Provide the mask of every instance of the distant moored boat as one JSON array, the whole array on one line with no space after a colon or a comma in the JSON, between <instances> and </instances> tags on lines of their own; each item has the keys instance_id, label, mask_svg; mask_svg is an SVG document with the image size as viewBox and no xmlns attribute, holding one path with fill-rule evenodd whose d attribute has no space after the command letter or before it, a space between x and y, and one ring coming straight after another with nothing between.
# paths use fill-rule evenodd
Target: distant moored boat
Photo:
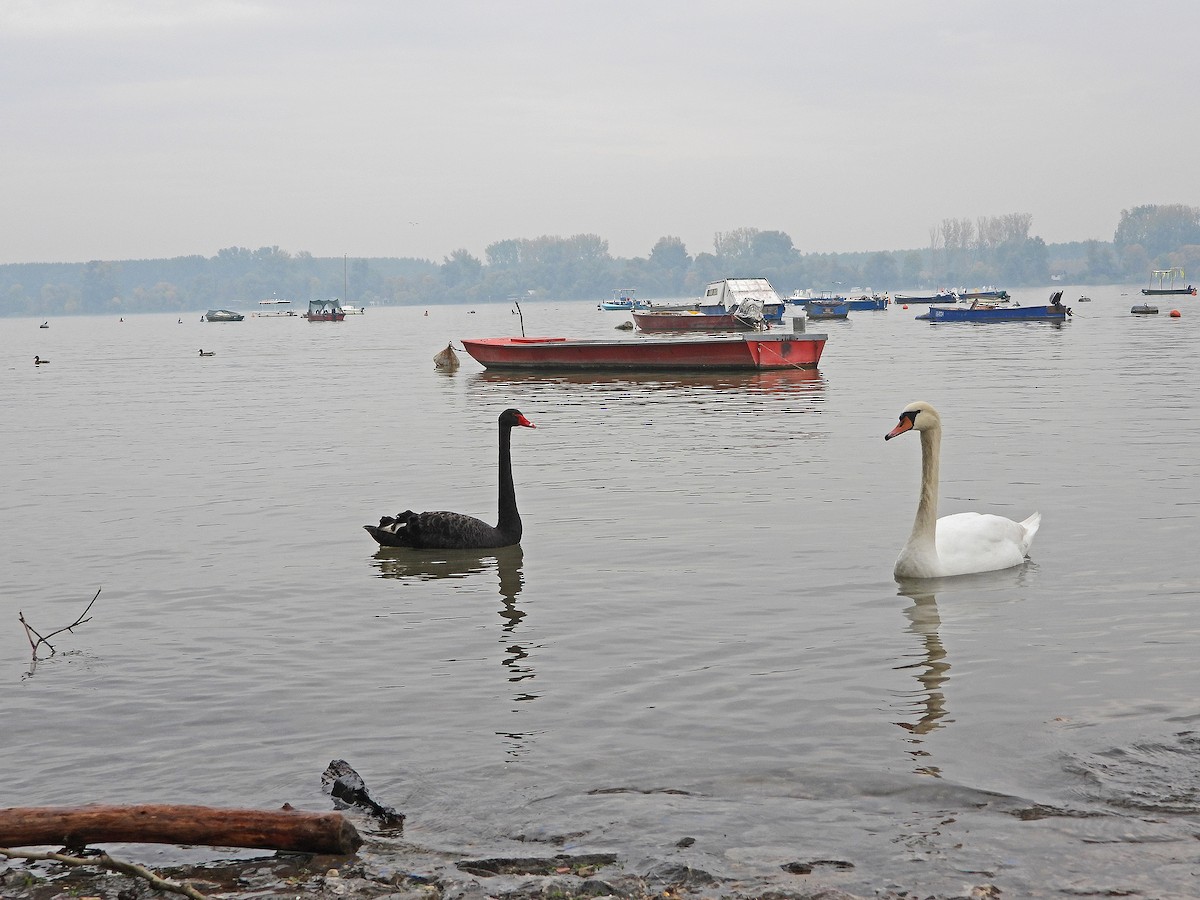
<instances>
[{"instance_id":1,"label":"distant moored boat","mask_svg":"<svg viewBox=\"0 0 1200 900\"><path fill-rule=\"evenodd\" d=\"M210 310L205 314L205 319L209 322L239 322L244 319L244 315L236 312L224 309Z\"/></svg>"},{"instance_id":2,"label":"distant moored boat","mask_svg":"<svg viewBox=\"0 0 1200 900\"><path fill-rule=\"evenodd\" d=\"M1197 289L1191 285L1179 288L1175 287L1175 281L1177 276L1181 281L1184 277L1184 271L1180 266L1165 270L1156 270L1152 271L1151 287L1140 290L1143 295L1197 295ZM1153 287L1154 279L1158 280L1158 288ZM1169 278L1169 286L1164 286L1164 281Z\"/></svg>"}]
</instances>

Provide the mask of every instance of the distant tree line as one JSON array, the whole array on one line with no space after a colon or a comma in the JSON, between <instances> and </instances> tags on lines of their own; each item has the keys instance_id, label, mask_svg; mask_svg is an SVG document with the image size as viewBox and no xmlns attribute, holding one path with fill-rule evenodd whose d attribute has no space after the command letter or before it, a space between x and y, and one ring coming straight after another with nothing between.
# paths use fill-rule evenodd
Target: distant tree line
<instances>
[{"instance_id":1,"label":"distant tree line","mask_svg":"<svg viewBox=\"0 0 1200 900\"><path fill-rule=\"evenodd\" d=\"M264 299L289 299L302 309L309 300L335 298L358 305L399 305L505 301L513 298L602 299L618 288L636 288L640 297L697 297L709 281L725 277L767 277L782 294L796 289L843 291L855 286L887 291L994 285L1005 288L1046 285L1055 279L1077 284L1145 282L1151 270L1179 266L1188 271L1200 268L1200 208L1181 205L1149 205L1123 210L1112 242L1094 240L1050 245L1031 233L1032 216L1024 213L966 219L946 219L929 229L929 245L923 249L845 253L802 253L785 232L744 228L714 234L712 250L691 254L679 237L662 236L645 257L612 257L607 240L593 234L500 240L487 246L483 260L460 248L439 262L410 258L317 258L306 252L293 254L276 247L222 249L214 257L192 256L167 259L0 265L0 315L123 314L142 312L184 312L225 307L246 311Z\"/></svg>"}]
</instances>

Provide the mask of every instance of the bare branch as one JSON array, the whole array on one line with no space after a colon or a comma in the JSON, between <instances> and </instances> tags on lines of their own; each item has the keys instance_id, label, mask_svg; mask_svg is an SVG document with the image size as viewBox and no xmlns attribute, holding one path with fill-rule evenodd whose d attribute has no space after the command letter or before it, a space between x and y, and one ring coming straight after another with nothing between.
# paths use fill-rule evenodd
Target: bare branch
<instances>
[{"instance_id":1,"label":"bare branch","mask_svg":"<svg viewBox=\"0 0 1200 900\"><path fill-rule=\"evenodd\" d=\"M67 631L72 631L75 627L91 620L88 613L100 595L101 589L98 589L92 600L74 622L69 625L51 632L44 637L32 627L23 616L23 611L19 612L19 620L25 628L26 636L30 643L34 662L36 663L38 647L43 644L49 648L51 655L55 654L55 649L48 639ZM31 635L38 637L35 643Z\"/></svg>"},{"instance_id":2,"label":"bare branch","mask_svg":"<svg viewBox=\"0 0 1200 900\"><path fill-rule=\"evenodd\" d=\"M95 603L99 596L101 589L98 589L95 595L85 609L75 621L69 625L50 633L47 638L55 636L65 631L72 631L73 628L90 620L87 614Z\"/></svg>"},{"instance_id":3,"label":"bare branch","mask_svg":"<svg viewBox=\"0 0 1200 900\"><path fill-rule=\"evenodd\" d=\"M33 655L36 658L37 643L35 643L31 635L36 635L39 643L44 640L39 633L30 626L23 616L23 611L19 611L19 620L24 627L26 636L30 644Z\"/></svg>"},{"instance_id":4,"label":"bare branch","mask_svg":"<svg viewBox=\"0 0 1200 900\"><path fill-rule=\"evenodd\" d=\"M114 859L106 853L90 858L75 857L59 853L26 852L0 847L0 855L10 858L17 858L35 861L55 861L65 865L77 867L98 866L106 869L146 880L155 889L181 894L195 900L207 900L206 896L189 884L176 882L162 878L147 868L135 864Z\"/></svg>"}]
</instances>

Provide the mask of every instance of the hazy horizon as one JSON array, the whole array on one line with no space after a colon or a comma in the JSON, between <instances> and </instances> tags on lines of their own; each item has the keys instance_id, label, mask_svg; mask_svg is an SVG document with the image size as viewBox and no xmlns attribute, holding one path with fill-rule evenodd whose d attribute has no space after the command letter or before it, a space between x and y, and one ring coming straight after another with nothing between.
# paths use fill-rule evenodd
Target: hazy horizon
<instances>
[{"instance_id":1,"label":"hazy horizon","mask_svg":"<svg viewBox=\"0 0 1200 900\"><path fill-rule=\"evenodd\" d=\"M209 257L226 247L269 247L324 256L442 259L462 247L481 259L488 244L505 239L589 233L605 238L614 257L646 256L660 236L677 236L692 254L712 250L713 233L747 227L786 232L803 253L914 249L929 245L929 229L944 220L1029 212L1033 233L1052 243L1112 238L1122 209L1149 204L1200 204L1200 184L1187 169L1200 126L1188 113L1195 76L1187 39L1200 23L1200 5L1169 0L1113 9L1083 2L983 4L859 2L611 2L584 6L542 2L300 2L225 0L209 4L91 0L16 1L0 7L0 69L6 77L0 113L9 128L2 179L7 212L0 230L0 263Z\"/></svg>"}]
</instances>

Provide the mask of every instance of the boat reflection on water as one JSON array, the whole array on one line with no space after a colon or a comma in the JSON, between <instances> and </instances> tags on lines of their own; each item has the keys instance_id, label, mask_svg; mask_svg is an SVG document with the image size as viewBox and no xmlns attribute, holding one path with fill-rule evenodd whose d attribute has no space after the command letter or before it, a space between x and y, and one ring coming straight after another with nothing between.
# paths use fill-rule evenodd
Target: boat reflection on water
<instances>
[{"instance_id":1,"label":"boat reflection on water","mask_svg":"<svg viewBox=\"0 0 1200 900\"><path fill-rule=\"evenodd\" d=\"M512 712L519 715L521 703L538 699L539 694L523 683L535 679L536 673L529 661L531 652L539 647L520 639L516 632L527 614L517 606L517 598L524 586L523 549L518 546L480 550L416 550L408 548L379 547L372 559L372 564L378 568L380 577L424 581L486 577L486 573L495 571L502 605L497 611L502 621L499 642L505 649L501 660L509 685L523 685L514 690ZM506 743L506 755L517 758L537 732L513 731L495 732Z\"/></svg>"},{"instance_id":2,"label":"boat reflection on water","mask_svg":"<svg viewBox=\"0 0 1200 900\"><path fill-rule=\"evenodd\" d=\"M788 369L753 371L666 372L564 371L553 372L484 370L470 376L477 383L494 384L578 385L620 387L643 386L655 388L729 390L737 390L749 393L772 394L821 393L827 382L819 369Z\"/></svg>"}]
</instances>

